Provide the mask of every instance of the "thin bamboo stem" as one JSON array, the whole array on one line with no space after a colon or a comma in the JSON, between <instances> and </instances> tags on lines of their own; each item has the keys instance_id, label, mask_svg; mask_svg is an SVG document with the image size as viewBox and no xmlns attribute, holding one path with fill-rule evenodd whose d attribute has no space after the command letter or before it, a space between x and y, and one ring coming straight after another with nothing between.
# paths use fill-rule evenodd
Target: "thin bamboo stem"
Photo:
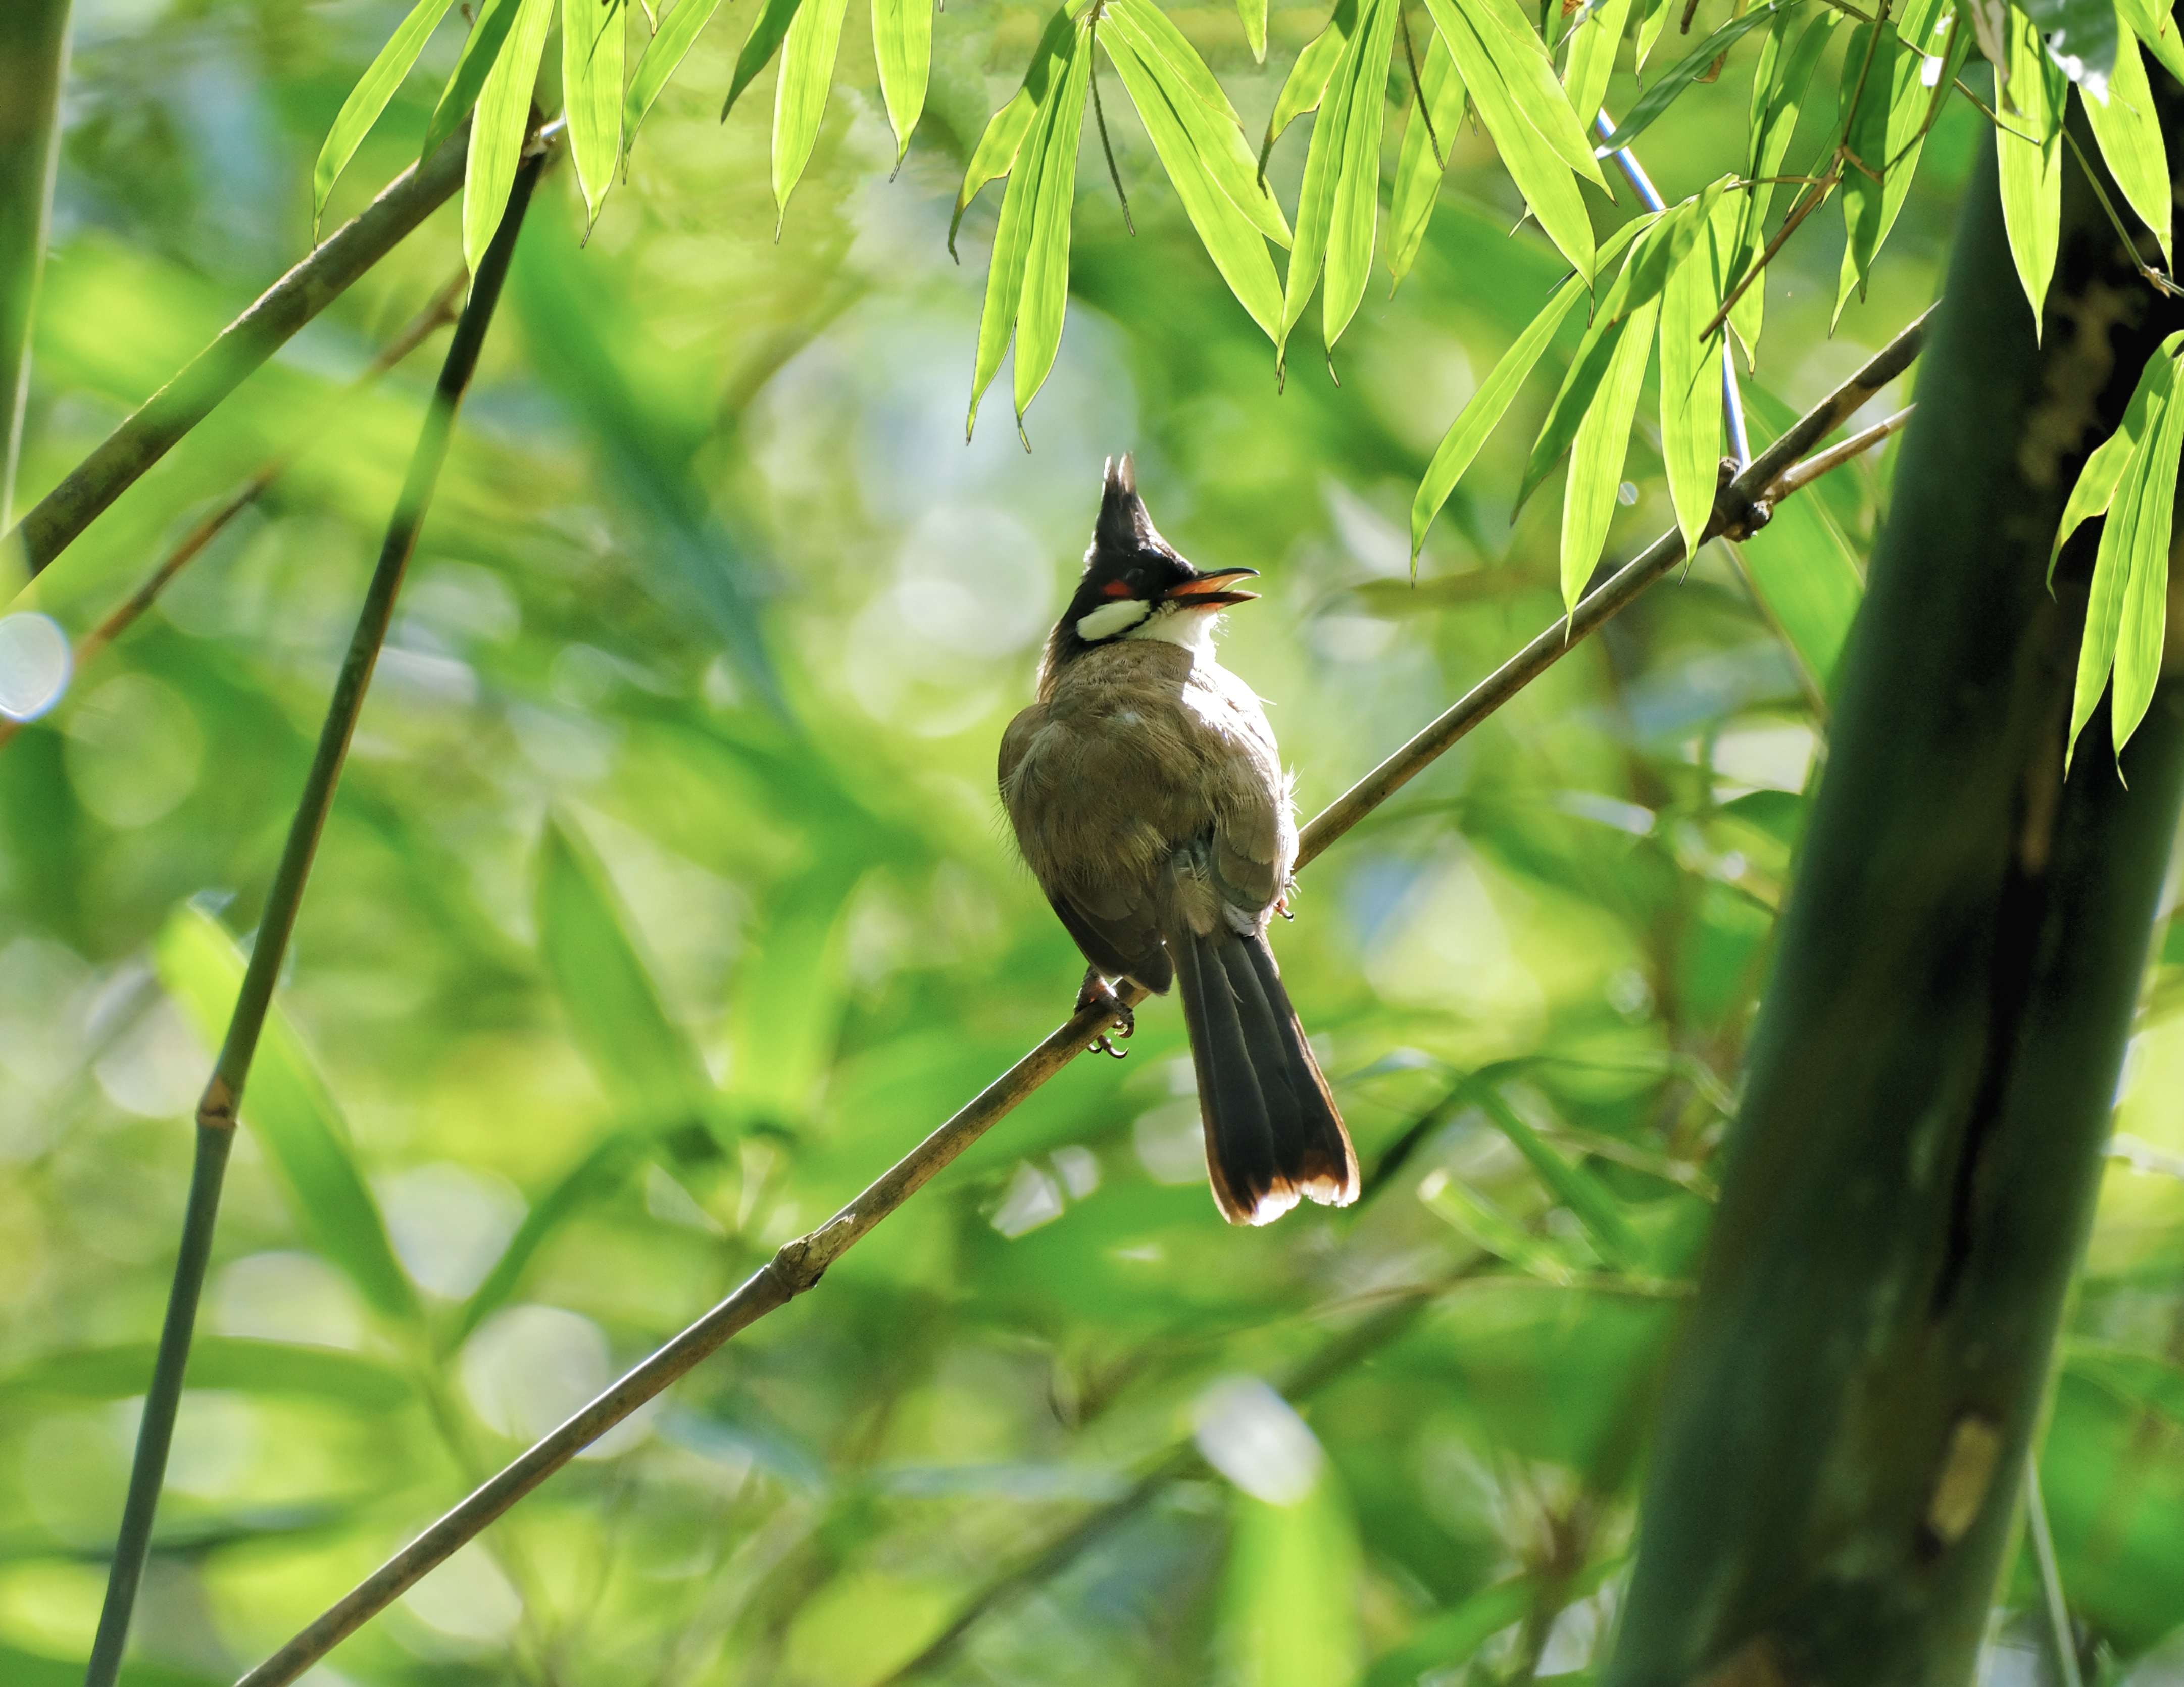
<instances>
[{"instance_id":1,"label":"thin bamboo stem","mask_svg":"<svg viewBox=\"0 0 2184 1687\"><path fill-rule=\"evenodd\" d=\"M455 320L467 276L459 272L449 282L295 438L287 448L270 459L221 504L204 516L165 556L136 591L75 645L70 671L77 673L138 620L181 570L197 557L239 514L254 504L314 445L347 404L376 382L439 328ZM22 721L0 717L0 748L3 748L21 731Z\"/></svg>"},{"instance_id":2,"label":"thin bamboo stem","mask_svg":"<svg viewBox=\"0 0 2184 1687\"><path fill-rule=\"evenodd\" d=\"M456 413L472 375L546 152L535 145L515 176L506 209L460 320L340 673L214 1069L197 1111L198 1150L181 1244L104 1602L86 1678L86 1687L114 1687L149 1547L151 1533L181 1399L195 1314L209 1259L223 1176L247 1080L315 852L399 587L445 460Z\"/></svg>"},{"instance_id":3,"label":"thin bamboo stem","mask_svg":"<svg viewBox=\"0 0 2184 1687\"><path fill-rule=\"evenodd\" d=\"M815 1286L828 1267L1106 1030L1111 1015L1089 1005L1062 1025L819 1228L789 1241L738 1289L444 1514L240 1681L237 1687L279 1687L290 1683L577 1456L583 1447L663 1391L736 1334ZM1672 529L1314 820L1301 834L1300 870L1563 655L1571 644L1604 622L1684 557L1682 537ZM1719 493L1707 535L1749 532L1764 521L1778 479L1806 453L1908 367L1923 346L1928 317L1922 315L1847 382L1801 419ZM1134 1006L1146 993L1128 983L1117 994Z\"/></svg>"}]
</instances>

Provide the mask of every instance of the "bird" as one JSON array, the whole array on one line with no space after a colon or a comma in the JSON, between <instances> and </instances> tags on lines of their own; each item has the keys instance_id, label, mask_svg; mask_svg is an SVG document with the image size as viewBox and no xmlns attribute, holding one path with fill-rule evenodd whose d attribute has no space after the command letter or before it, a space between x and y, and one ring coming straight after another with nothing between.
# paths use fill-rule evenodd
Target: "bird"
<instances>
[{"instance_id":1,"label":"bird","mask_svg":"<svg viewBox=\"0 0 2184 1687\"><path fill-rule=\"evenodd\" d=\"M1089 965L1077 1005L1106 1007L1113 1030L1131 1035L1135 1017L1106 981L1132 981L1155 995L1178 989L1195 1066L1212 1189L1220 1212L1233 1224L1267 1225L1306 1200L1346 1206L1359 1194L1358 1160L1328 1084L1285 990L1266 934L1274 913L1284 913L1298 846L1291 785L1259 697L1217 661L1213 634L1224 610L1259 595L1236 587L1254 568L1196 569L1158 534L1137 489L1133 458L1107 459L1100 509L1077 589L1044 646L1034 702L1015 717L1001 738L998 772L1001 798L1026 862ZM1118 1054L1105 1034L1093 1045Z\"/></svg>"}]
</instances>

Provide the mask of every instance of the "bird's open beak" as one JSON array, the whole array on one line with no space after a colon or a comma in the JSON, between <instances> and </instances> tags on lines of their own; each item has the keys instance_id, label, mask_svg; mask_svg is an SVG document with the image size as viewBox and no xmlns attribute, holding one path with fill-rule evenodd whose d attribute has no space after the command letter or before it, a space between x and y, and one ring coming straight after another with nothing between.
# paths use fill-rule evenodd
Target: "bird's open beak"
<instances>
[{"instance_id":1,"label":"bird's open beak","mask_svg":"<svg viewBox=\"0 0 2184 1687\"><path fill-rule=\"evenodd\" d=\"M1184 606L1191 608L1225 606L1254 599L1261 594L1247 591L1223 591L1224 582L1248 576L1256 576L1258 571L1246 567L1202 572L1163 593L1165 599L1181 602Z\"/></svg>"}]
</instances>

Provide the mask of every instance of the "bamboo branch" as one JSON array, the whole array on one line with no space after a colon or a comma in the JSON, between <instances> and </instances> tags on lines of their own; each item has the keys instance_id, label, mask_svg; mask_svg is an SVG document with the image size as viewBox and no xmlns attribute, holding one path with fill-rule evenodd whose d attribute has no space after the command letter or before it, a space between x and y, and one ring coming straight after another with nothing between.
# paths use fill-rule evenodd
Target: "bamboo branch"
<instances>
[{"instance_id":1,"label":"bamboo branch","mask_svg":"<svg viewBox=\"0 0 2184 1687\"><path fill-rule=\"evenodd\" d=\"M0 543L0 558L17 545L31 576L41 572L96 518L244 380L457 191L467 168L467 124L428 159L402 172L359 214L321 243L221 331L213 342L155 393L26 515Z\"/></svg>"},{"instance_id":2,"label":"bamboo branch","mask_svg":"<svg viewBox=\"0 0 2184 1687\"><path fill-rule=\"evenodd\" d=\"M789 1241L738 1289L444 1514L238 1683L238 1687L277 1687L290 1683L603 1434L744 1329L816 1285L827 1267L1081 1052L1109 1026L1109 1013L1089 1005L1062 1025L819 1228ZM1681 533L1672 529L1316 818L1301 834L1299 871L1684 557ZM1922 348L1930 311L1911 324L1852 378L1803 417L1719 492L1705 536L1748 533L1763 522L1785 471L1908 367ZM1127 981L1117 993L1127 1005L1142 1001L1147 993Z\"/></svg>"},{"instance_id":3,"label":"bamboo branch","mask_svg":"<svg viewBox=\"0 0 2184 1687\"><path fill-rule=\"evenodd\" d=\"M472 375L546 152L536 143L515 175L508 204L460 318L332 694L317 748L260 922L225 1040L197 1112L197 1153L178 1261L142 1418L109 1584L86 1679L86 1687L114 1687L142 1573L181 1395L196 1310L208 1266L224 1172L247 1080L313 860L402 580L445 460L456 413Z\"/></svg>"},{"instance_id":4,"label":"bamboo branch","mask_svg":"<svg viewBox=\"0 0 2184 1687\"><path fill-rule=\"evenodd\" d=\"M167 554L135 592L75 645L70 671L78 673L141 617L178 572L203 550L240 514L254 503L314 445L348 402L376 383L440 327L455 320L467 276L460 273L293 439L287 449L276 454L225 502L204 517ZM0 718L0 749L20 732L24 722L11 717Z\"/></svg>"}]
</instances>

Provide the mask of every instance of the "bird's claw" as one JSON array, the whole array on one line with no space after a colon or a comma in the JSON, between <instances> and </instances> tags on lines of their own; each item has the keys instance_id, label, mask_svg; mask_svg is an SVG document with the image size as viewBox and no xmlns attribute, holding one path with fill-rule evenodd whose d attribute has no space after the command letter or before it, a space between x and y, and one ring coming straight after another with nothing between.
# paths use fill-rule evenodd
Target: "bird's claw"
<instances>
[{"instance_id":1,"label":"bird's claw","mask_svg":"<svg viewBox=\"0 0 2184 1687\"><path fill-rule=\"evenodd\" d=\"M1088 1046L1090 1050L1106 1054L1117 1059L1126 1058L1128 1051L1116 1047L1107 1031L1118 1031L1125 1041L1134 1035L1134 1011L1104 982L1096 969L1089 969L1075 1006L1078 1014L1095 1006L1106 1015L1108 1030L1103 1030Z\"/></svg>"}]
</instances>

